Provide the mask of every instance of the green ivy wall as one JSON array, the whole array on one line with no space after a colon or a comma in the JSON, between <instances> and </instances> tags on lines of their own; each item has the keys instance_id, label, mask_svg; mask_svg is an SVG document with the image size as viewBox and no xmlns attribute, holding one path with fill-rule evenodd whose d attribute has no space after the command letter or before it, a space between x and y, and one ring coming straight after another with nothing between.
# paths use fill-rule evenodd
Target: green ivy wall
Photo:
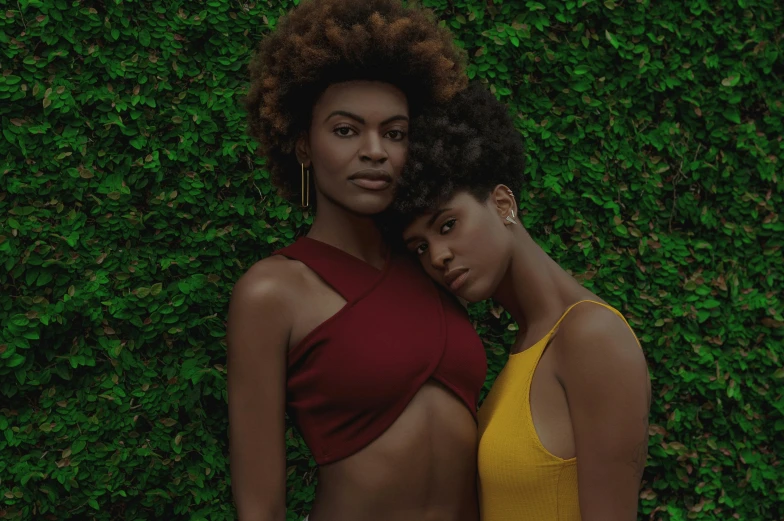
<instances>
[{"instance_id":1,"label":"green ivy wall","mask_svg":"<svg viewBox=\"0 0 784 521\"><path fill-rule=\"evenodd\" d=\"M296 1L15 0L2 2L0 21L0 520L233 520L228 467L224 322L231 285L251 264L302 233L310 218L277 197L247 135L239 100L247 86L246 65L254 45ZM527 185L520 198L524 223L553 257L626 315L638 332L651 366L654 390L649 460L640 499L640 520L784 520L784 308L782 304L784 225L784 6L779 0L554 0L503 2L496 0L426 0L468 51L470 76L482 79L513 111L528 147ZM316 486L314 468L300 439L289 431L289 520L306 512ZM471 310L491 356L488 386L503 363L514 331L504 311L485 304Z\"/></svg>"}]
</instances>

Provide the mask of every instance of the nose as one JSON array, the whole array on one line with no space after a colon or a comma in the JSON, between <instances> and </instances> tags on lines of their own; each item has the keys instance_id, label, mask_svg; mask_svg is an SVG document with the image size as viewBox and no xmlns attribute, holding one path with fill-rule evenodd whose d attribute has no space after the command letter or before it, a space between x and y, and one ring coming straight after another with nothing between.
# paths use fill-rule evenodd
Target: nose
<instances>
[{"instance_id":1,"label":"nose","mask_svg":"<svg viewBox=\"0 0 784 521\"><path fill-rule=\"evenodd\" d=\"M360 156L363 161L368 161L376 163L383 163L387 160L389 156L384 146L383 139L375 132L367 132L362 143L362 147L360 150Z\"/></svg>"},{"instance_id":2,"label":"nose","mask_svg":"<svg viewBox=\"0 0 784 521\"><path fill-rule=\"evenodd\" d=\"M453 256L450 249L445 246L441 246L430 244L430 250L431 264L433 268L440 271L447 270L449 262L452 260Z\"/></svg>"}]
</instances>

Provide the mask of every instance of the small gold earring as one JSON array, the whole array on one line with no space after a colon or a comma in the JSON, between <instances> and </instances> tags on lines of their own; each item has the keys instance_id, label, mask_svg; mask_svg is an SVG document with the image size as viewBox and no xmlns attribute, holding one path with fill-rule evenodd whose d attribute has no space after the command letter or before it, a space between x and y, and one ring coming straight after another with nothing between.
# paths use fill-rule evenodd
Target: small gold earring
<instances>
[{"instance_id":1,"label":"small gold earring","mask_svg":"<svg viewBox=\"0 0 784 521\"><path fill-rule=\"evenodd\" d=\"M505 220L512 224L517 224L516 220L511 216L507 216ZM513 213L512 214L513 216Z\"/></svg>"},{"instance_id":2,"label":"small gold earring","mask_svg":"<svg viewBox=\"0 0 784 521\"><path fill-rule=\"evenodd\" d=\"M302 170L301 179L301 208L307 208L309 205L310 171L304 167L304 163L301 163Z\"/></svg>"}]
</instances>

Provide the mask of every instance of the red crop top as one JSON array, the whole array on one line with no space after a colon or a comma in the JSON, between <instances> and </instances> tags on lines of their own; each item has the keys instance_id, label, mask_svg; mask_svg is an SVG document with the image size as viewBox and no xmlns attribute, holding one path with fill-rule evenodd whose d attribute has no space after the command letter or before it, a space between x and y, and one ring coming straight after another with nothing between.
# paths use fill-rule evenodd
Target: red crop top
<instances>
[{"instance_id":1,"label":"red crop top","mask_svg":"<svg viewBox=\"0 0 784 521\"><path fill-rule=\"evenodd\" d=\"M292 245L275 253L303 262L347 301L346 305L333 316L318 326L289 352L287 364L287 412L308 445L317 463L326 464L348 457L368 445L390 427L425 382L431 379L439 382L461 399L475 418L478 397L486 375L486 356L481 342L462 308L447 295L442 294L413 259L406 256L391 256L382 271L341 250L314 239L302 238Z\"/></svg>"}]
</instances>

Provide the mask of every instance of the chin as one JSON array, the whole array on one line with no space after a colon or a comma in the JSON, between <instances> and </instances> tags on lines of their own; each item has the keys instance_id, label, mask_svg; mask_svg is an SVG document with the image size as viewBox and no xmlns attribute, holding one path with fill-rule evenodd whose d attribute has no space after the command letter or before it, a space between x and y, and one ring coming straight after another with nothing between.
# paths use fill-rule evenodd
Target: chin
<instances>
[{"instance_id":1,"label":"chin","mask_svg":"<svg viewBox=\"0 0 784 521\"><path fill-rule=\"evenodd\" d=\"M369 216L379 214L385 211L393 203L393 194L391 191L387 193L367 194L353 198L345 202L345 207L354 213L361 215Z\"/></svg>"},{"instance_id":2,"label":"chin","mask_svg":"<svg viewBox=\"0 0 784 521\"><path fill-rule=\"evenodd\" d=\"M460 289L455 295L471 303L477 303L491 298L494 292L480 281L474 281L465 287Z\"/></svg>"}]
</instances>

